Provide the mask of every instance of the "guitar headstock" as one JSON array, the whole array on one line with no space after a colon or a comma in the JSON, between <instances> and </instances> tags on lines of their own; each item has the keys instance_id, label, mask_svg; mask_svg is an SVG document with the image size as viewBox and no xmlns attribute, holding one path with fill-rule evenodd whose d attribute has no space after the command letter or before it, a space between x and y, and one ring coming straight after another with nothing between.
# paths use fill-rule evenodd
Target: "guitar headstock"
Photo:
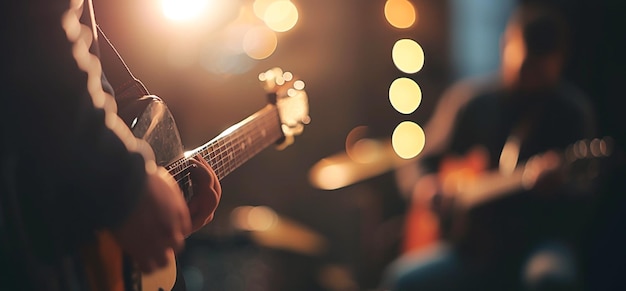
<instances>
[{"instance_id":1,"label":"guitar headstock","mask_svg":"<svg viewBox=\"0 0 626 291\"><path fill-rule=\"evenodd\" d=\"M279 150L293 143L294 136L302 133L305 125L310 122L308 102L308 98L304 89L305 83L296 77L290 72L285 72L281 69L276 67L259 74L259 79L262 83L264 88L268 93L270 103L276 105L281 121L281 126L285 139L283 143L279 145Z\"/></svg>"}]
</instances>

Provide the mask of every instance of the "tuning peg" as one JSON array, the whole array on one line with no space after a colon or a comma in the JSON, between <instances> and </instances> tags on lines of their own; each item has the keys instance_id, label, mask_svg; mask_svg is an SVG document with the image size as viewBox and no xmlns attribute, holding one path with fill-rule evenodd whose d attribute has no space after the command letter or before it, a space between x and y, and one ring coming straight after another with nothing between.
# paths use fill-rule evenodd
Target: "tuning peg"
<instances>
[{"instance_id":1,"label":"tuning peg","mask_svg":"<svg viewBox=\"0 0 626 291\"><path fill-rule=\"evenodd\" d=\"M275 67L259 74L258 78L263 84L265 90L271 93L275 93L278 88L293 79L293 74L289 72L284 72L280 67Z\"/></svg>"}]
</instances>

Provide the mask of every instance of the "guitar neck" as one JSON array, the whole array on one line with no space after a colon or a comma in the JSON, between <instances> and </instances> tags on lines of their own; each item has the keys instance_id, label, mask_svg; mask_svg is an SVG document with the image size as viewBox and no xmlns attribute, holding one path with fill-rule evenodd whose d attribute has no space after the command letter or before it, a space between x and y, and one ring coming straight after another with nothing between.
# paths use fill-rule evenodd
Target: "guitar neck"
<instances>
[{"instance_id":1,"label":"guitar neck","mask_svg":"<svg viewBox=\"0 0 626 291\"><path fill-rule=\"evenodd\" d=\"M195 154L199 154L205 159L215 172L220 180L260 152L264 149L280 140L283 136L280 121L276 106L268 105L266 107L237 124L234 125L227 129L215 138L194 151Z\"/></svg>"},{"instance_id":2,"label":"guitar neck","mask_svg":"<svg viewBox=\"0 0 626 291\"><path fill-rule=\"evenodd\" d=\"M486 202L487 201L492 200L525 188L526 184L524 178L524 168L518 168L508 175L504 175L498 172L485 173L477 179L463 185L463 189L457 197L459 202L464 208L469 209Z\"/></svg>"},{"instance_id":3,"label":"guitar neck","mask_svg":"<svg viewBox=\"0 0 626 291\"><path fill-rule=\"evenodd\" d=\"M191 184L189 173L190 164L189 159L199 155L209 164L216 174L220 181L237 168L267 147L277 142L284 137L283 134L277 108L270 104L242 121L230 127L213 139L201 146L193 150L186 152L184 157L165 167L175 178L185 194L186 199L190 198L188 191Z\"/></svg>"},{"instance_id":4,"label":"guitar neck","mask_svg":"<svg viewBox=\"0 0 626 291\"><path fill-rule=\"evenodd\" d=\"M606 137L601 139L585 140L580 140L570 145L563 151L554 153L561 158L550 163L544 163L539 167L531 168L530 172L537 172L525 175L527 165L523 165L516 168L510 173L505 174L495 171L484 173L477 178L467 182L460 187L462 189L457 197L461 205L465 208L471 208L490 200L496 199L500 197L513 194L521 190L526 190L533 189L535 183L539 177L556 170L568 170L576 173L568 173L569 175L578 174L575 178L578 184L594 178L596 174L592 171L597 168L588 164L612 156L612 141L610 137ZM573 177L563 177L571 182Z\"/></svg>"}]
</instances>

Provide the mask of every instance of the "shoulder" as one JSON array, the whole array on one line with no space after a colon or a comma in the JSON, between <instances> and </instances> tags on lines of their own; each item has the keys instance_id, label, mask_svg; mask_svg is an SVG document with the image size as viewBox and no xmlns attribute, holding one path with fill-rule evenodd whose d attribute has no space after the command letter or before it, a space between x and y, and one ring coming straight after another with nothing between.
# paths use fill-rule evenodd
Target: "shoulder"
<instances>
[{"instance_id":1,"label":"shoulder","mask_svg":"<svg viewBox=\"0 0 626 291\"><path fill-rule=\"evenodd\" d=\"M585 136L590 137L594 136L597 133L596 114L595 108L589 96L581 89L575 85L566 81L563 81L558 88L555 100L557 106L561 115L568 114L572 120L581 124L584 128Z\"/></svg>"},{"instance_id":2,"label":"shoulder","mask_svg":"<svg viewBox=\"0 0 626 291\"><path fill-rule=\"evenodd\" d=\"M457 81L445 91L440 100L441 107L450 108L452 107L462 109L477 103L490 102L494 99L501 87L501 83L499 77L495 74L480 76L470 77Z\"/></svg>"},{"instance_id":3,"label":"shoulder","mask_svg":"<svg viewBox=\"0 0 626 291\"><path fill-rule=\"evenodd\" d=\"M590 98L584 91L572 83L563 80L558 88L558 92L556 100L560 105L565 106L575 112L584 116L589 117L593 116L594 108Z\"/></svg>"}]
</instances>

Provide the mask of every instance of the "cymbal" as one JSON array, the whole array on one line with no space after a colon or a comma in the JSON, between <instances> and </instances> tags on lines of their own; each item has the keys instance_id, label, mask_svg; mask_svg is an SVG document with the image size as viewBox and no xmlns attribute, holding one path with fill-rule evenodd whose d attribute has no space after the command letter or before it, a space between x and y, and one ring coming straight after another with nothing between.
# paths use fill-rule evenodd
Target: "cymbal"
<instances>
[{"instance_id":1,"label":"cymbal","mask_svg":"<svg viewBox=\"0 0 626 291\"><path fill-rule=\"evenodd\" d=\"M328 241L324 236L308 227L298 222L278 214L272 209L266 206L241 206L234 209L231 214L231 221L234 227L237 229L249 232L252 239L261 246L277 249L286 250L301 254L315 256L324 254L328 248Z\"/></svg>"},{"instance_id":2,"label":"cymbal","mask_svg":"<svg viewBox=\"0 0 626 291\"><path fill-rule=\"evenodd\" d=\"M361 139L351 147L347 147L348 150L331 155L320 160L312 166L309 172L309 181L312 186L324 190L333 190L338 189L378 176L402 166L413 162L415 158L411 159L404 159L398 156L393 149L392 144L390 139L385 140L375 139Z\"/></svg>"}]
</instances>

